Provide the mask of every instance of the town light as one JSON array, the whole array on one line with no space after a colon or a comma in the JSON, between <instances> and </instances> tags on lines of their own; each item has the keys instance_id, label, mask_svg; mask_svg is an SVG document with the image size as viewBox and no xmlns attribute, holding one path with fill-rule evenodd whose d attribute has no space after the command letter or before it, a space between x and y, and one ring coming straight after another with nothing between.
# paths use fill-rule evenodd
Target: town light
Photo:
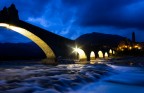
<instances>
[{"instance_id":1,"label":"town light","mask_svg":"<svg viewBox=\"0 0 144 93\"><path fill-rule=\"evenodd\" d=\"M140 46L136 45L135 44L134 48L138 48Z\"/></svg>"},{"instance_id":2,"label":"town light","mask_svg":"<svg viewBox=\"0 0 144 93\"><path fill-rule=\"evenodd\" d=\"M129 47L130 51L132 48L133 47Z\"/></svg>"},{"instance_id":3,"label":"town light","mask_svg":"<svg viewBox=\"0 0 144 93\"><path fill-rule=\"evenodd\" d=\"M125 45L124 47L126 48L129 47Z\"/></svg>"},{"instance_id":4,"label":"town light","mask_svg":"<svg viewBox=\"0 0 144 93\"><path fill-rule=\"evenodd\" d=\"M139 50L143 48L139 47L138 47Z\"/></svg>"}]
</instances>

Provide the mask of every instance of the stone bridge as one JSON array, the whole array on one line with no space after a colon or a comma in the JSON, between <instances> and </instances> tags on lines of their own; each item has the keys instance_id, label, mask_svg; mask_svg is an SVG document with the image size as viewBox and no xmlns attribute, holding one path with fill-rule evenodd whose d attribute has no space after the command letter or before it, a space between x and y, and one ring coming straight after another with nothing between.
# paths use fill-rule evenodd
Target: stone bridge
<instances>
[{"instance_id":1,"label":"stone bridge","mask_svg":"<svg viewBox=\"0 0 144 93\"><path fill-rule=\"evenodd\" d=\"M13 4L8 8L4 7L3 10L0 11L0 27L4 27L8 29L10 29L28 38L38 45L43 51L45 53L46 57L49 61L50 62L54 62L60 57L64 59L73 59L77 57L77 54L72 52L74 49L72 47L76 46L75 43L75 41L58 35L51 32L43 29L41 28L28 23L21 20L19 18L18 12L14 4ZM88 60L89 62L90 58L91 52L94 52L97 57L98 55L98 51L102 48L93 48L85 47L80 50L81 49L75 49L75 53L76 52L78 52L79 57L80 55L80 60ZM107 52L108 54L109 49L106 50L102 49L103 54L104 56L104 52ZM80 46L82 46L81 44ZM102 58L102 55L101 56Z\"/></svg>"}]
</instances>

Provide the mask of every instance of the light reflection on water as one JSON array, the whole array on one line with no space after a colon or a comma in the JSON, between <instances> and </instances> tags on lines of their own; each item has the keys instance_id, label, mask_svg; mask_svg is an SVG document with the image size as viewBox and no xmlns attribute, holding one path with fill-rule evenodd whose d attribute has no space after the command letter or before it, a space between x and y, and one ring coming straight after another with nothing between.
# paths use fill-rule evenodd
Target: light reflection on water
<instances>
[{"instance_id":1,"label":"light reflection on water","mask_svg":"<svg viewBox=\"0 0 144 93\"><path fill-rule=\"evenodd\" d=\"M98 82L93 83L86 86L85 86L77 91L77 93L144 93L144 68L134 67L128 67L120 66L108 65L111 67L115 70L116 73L108 77L106 77L102 79Z\"/></svg>"},{"instance_id":2,"label":"light reflection on water","mask_svg":"<svg viewBox=\"0 0 144 93\"><path fill-rule=\"evenodd\" d=\"M79 64L63 65L53 66L49 66L37 64L38 65L22 66L18 66L6 68L0 68L0 92L2 92L7 93L7 92L11 93L15 92L20 93L70 93L119 93L144 93L144 68L136 67L115 66L114 65L96 64L92 65L88 64L86 65Z\"/></svg>"}]
</instances>

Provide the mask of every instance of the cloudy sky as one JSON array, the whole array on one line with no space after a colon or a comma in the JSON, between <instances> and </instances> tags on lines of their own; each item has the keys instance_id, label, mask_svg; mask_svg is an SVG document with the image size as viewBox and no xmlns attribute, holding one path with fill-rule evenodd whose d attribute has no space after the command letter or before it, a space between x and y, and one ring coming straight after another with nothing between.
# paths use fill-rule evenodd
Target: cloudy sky
<instances>
[{"instance_id":1,"label":"cloudy sky","mask_svg":"<svg viewBox=\"0 0 144 93\"><path fill-rule=\"evenodd\" d=\"M52 32L71 39L75 39L81 35L86 33L97 32L105 33L110 34L115 34L131 38L131 33L134 31L136 34L136 40L139 41L143 41L144 43L144 0L0 0L0 9L1 11L4 6L8 7L13 3L15 4L19 12L20 19L32 24L36 25L40 27L48 30ZM10 33L9 32L9 39L6 39L6 41L11 40L10 38L22 38L17 41L27 41L27 39L23 39L21 36L14 33L10 35ZM4 41L4 39L8 33L8 32L1 31L0 34L0 38L4 38L0 41Z\"/></svg>"}]
</instances>

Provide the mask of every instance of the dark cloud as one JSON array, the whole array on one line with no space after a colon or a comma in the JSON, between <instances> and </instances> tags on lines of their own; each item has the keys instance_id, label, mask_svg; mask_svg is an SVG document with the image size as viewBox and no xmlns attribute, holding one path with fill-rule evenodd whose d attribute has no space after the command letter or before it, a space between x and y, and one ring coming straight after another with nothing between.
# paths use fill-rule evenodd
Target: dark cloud
<instances>
[{"instance_id":1,"label":"dark cloud","mask_svg":"<svg viewBox=\"0 0 144 93\"><path fill-rule=\"evenodd\" d=\"M0 10L5 6L9 7L11 3L14 3L19 11L20 19L40 27L48 30L59 35L61 35L68 38L74 39L83 34L95 31L96 32L100 32L120 35L130 37L132 31L144 34L144 33L142 33L144 28L144 11L143 13L144 7L143 8L144 2L144 0L0 0ZM129 34L129 36L125 35L125 34ZM142 41L143 38L140 39Z\"/></svg>"},{"instance_id":2,"label":"dark cloud","mask_svg":"<svg viewBox=\"0 0 144 93\"><path fill-rule=\"evenodd\" d=\"M87 0L61 0L61 1L64 5L71 6L77 6L83 4L85 4L83 3Z\"/></svg>"},{"instance_id":3,"label":"dark cloud","mask_svg":"<svg viewBox=\"0 0 144 93\"><path fill-rule=\"evenodd\" d=\"M28 16L31 16L36 17L41 16L46 9L46 6L49 4L50 0L26 0L28 1L22 0L0 0L1 6L0 8L5 6L9 7L12 3L14 3L19 11L20 17L25 20L26 20Z\"/></svg>"},{"instance_id":4,"label":"dark cloud","mask_svg":"<svg viewBox=\"0 0 144 93\"><path fill-rule=\"evenodd\" d=\"M128 28L129 27L144 28L143 26L144 22L144 11L143 13L144 7L142 7L144 3L144 1L144 0L89 0L89 3L86 4L86 6L82 6L82 7L86 7L83 11L79 10L79 14L78 12L79 17L77 21L77 23L79 23L83 26L97 26L102 25L109 26L107 25L121 27L126 27ZM140 8L138 10L134 10L134 9L139 6ZM139 5L141 4L139 3L143 3L143 4ZM128 8L131 7L130 9Z\"/></svg>"}]
</instances>

